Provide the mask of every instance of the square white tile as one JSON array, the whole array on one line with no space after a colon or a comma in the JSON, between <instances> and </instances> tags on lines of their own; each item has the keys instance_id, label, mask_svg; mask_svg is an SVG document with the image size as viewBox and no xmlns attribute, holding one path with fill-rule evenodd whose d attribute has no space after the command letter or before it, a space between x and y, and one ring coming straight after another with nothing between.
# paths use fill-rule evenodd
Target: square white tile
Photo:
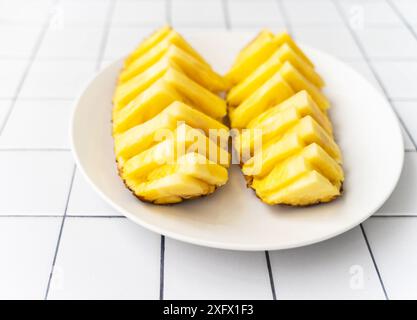
<instances>
[{"instance_id":1,"label":"square white tile","mask_svg":"<svg viewBox=\"0 0 417 320\"><path fill-rule=\"evenodd\" d=\"M48 100L36 100L32 101L28 100L18 100L15 104L7 123L0 138L0 148L69 148L68 134L69 130L69 122L72 104L72 101Z\"/></svg>"},{"instance_id":2,"label":"square white tile","mask_svg":"<svg viewBox=\"0 0 417 320\"><path fill-rule=\"evenodd\" d=\"M142 27L110 27L109 33L104 54L105 59L115 59L120 58L126 55L134 49L144 38L148 36L153 32L153 28L151 27L146 28Z\"/></svg>"},{"instance_id":3,"label":"square white tile","mask_svg":"<svg viewBox=\"0 0 417 320\"><path fill-rule=\"evenodd\" d=\"M0 58L27 58L31 56L33 49L35 45L38 40L40 34L41 28L37 26L33 26L31 27L27 26L3 25L0 24L0 41L2 45L0 47Z\"/></svg>"},{"instance_id":4,"label":"square white tile","mask_svg":"<svg viewBox=\"0 0 417 320\"><path fill-rule=\"evenodd\" d=\"M96 62L94 61L82 61L62 60L60 61L52 60L46 61L35 61L31 67L28 75L23 85L20 96L24 98L74 98L79 94L82 87L94 73Z\"/></svg>"},{"instance_id":5,"label":"square white tile","mask_svg":"<svg viewBox=\"0 0 417 320\"><path fill-rule=\"evenodd\" d=\"M416 271L417 263L417 252L414 247L417 242L417 218L413 217L407 218L398 218L378 217L369 219L364 223L364 227L377 264L389 298L392 299L417 299L417 275Z\"/></svg>"},{"instance_id":6,"label":"square white tile","mask_svg":"<svg viewBox=\"0 0 417 320\"><path fill-rule=\"evenodd\" d=\"M337 0L343 10L348 20L349 24L354 30L358 30L373 26L403 26L403 23L395 12L386 1L380 1L348 0Z\"/></svg>"},{"instance_id":7,"label":"square white tile","mask_svg":"<svg viewBox=\"0 0 417 320\"><path fill-rule=\"evenodd\" d=\"M390 98L395 99L412 99L417 98L417 61L376 61L372 62L387 92Z\"/></svg>"},{"instance_id":8,"label":"square white tile","mask_svg":"<svg viewBox=\"0 0 417 320\"><path fill-rule=\"evenodd\" d=\"M304 43L338 57L341 58L362 58L362 55L347 28L337 26L329 28L330 27L309 27L293 26L293 33L297 41Z\"/></svg>"},{"instance_id":9,"label":"square white tile","mask_svg":"<svg viewBox=\"0 0 417 320\"><path fill-rule=\"evenodd\" d=\"M151 0L131 1L117 0L116 3L112 18L112 25L145 25L160 26L166 23L166 1L162 0Z\"/></svg>"},{"instance_id":10,"label":"square white tile","mask_svg":"<svg viewBox=\"0 0 417 320\"><path fill-rule=\"evenodd\" d=\"M415 190L417 190L417 152L406 152L404 156L404 167L399 182L391 196L383 206L378 210L377 214L390 215L417 215L417 200L415 196Z\"/></svg>"},{"instance_id":11,"label":"square white tile","mask_svg":"<svg viewBox=\"0 0 417 320\"><path fill-rule=\"evenodd\" d=\"M0 3L0 21L5 24L28 25L41 25L47 21L48 15L52 13L54 9L54 0L39 0L35 1L17 0L2 0Z\"/></svg>"},{"instance_id":12,"label":"square white tile","mask_svg":"<svg viewBox=\"0 0 417 320\"><path fill-rule=\"evenodd\" d=\"M107 216L112 216L116 215L120 216L122 215L109 205L97 194L86 180L82 174L79 170L76 170L75 176L71 192L67 211L67 215L84 215Z\"/></svg>"},{"instance_id":13,"label":"square white tile","mask_svg":"<svg viewBox=\"0 0 417 320\"><path fill-rule=\"evenodd\" d=\"M413 58L417 57L417 42L413 35L406 27L402 26L403 27L389 27L367 28L355 31L365 51L370 58Z\"/></svg>"},{"instance_id":14,"label":"square white tile","mask_svg":"<svg viewBox=\"0 0 417 320\"><path fill-rule=\"evenodd\" d=\"M165 249L164 288L164 299L272 299L272 293L268 273L265 252L243 252L212 249L193 245L166 238Z\"/></svg>"},{"instance_id":15,"label":"square white tile","mask_svg":"<svg viewBox=\"0 0 417 320\"><path fill-rule=\"evenodd\" d=\"M73 162L72 157L69 152L21 151L0 151L0 194L2 194L2 199L0 202L0 215L61 215L64 213L73 170Z\"/></svg>"},{"instance_id":16,"label":"square white tile","mask_svg":"<svg viewBox=\"0 0 417 320\"><path fill-rule=\"evenodd\" d=\"M230 24L232 28L251 27L263 28L280 26L284 26L283 18L277 1L273 0L250 1L246 0L229 0L227 2Z\"/></svg>"},{"instance_id":17,"label":"square white tile","mask_svg":"<svg viewBox=\"0 0 417 320\"><path fill-rule=\"evenodd\" d=\"M345 63L346 63L354 69L369 81L375 88L381 92L383 92L378 82L369 66L365 61L361 59L362 60L346 60Z\"/></svg>"},{"instance_id":18,"label":"square white tile","mask_svg":"<svg viewBox=\"0 0 417 320\"><path fill-rule=\"evenodd\" d=\"M222 0L212 0L208 1L200 0L173 0L171 3L171 15L172 23L174 27L223 27L225 26L225 18L223 8Z\"/></svg>"},{"instance_id":19,"label":"square white tile","mask_svg":"<svg viewBox=\"0 0 417 320\"><path fill-rule=\"evenodd\" d=\"M394 4L396 7L401 13L408 23L413 24L417 24L417 5L416 1L412 0L391 0Z\"/></svg>"},{"instance_id":20,"label":"square white tile","mask_svg":"<svg viewBox=\"0 0 417 320\"><path fill-rule=\"evenodd\" d=\"M283 0L283 5L285 9L290 25L296 26L297 25L318 25L339 26L343 26L343 21L334 4L329 0L301 1Z\"/></svg>"},{"instance_id":21,"label":"square white tile","mask_svg":"<svg viewBox=\"0 0 417 320\"><path fill-rule=\"evenodd\" d=\"M396 101L395 100L394 105L399 115L407 128L408 131L411 135L415 143L416 141L417 143L417 101Z\"/></svg>"},{"instance_id":22,"label":"square white tile","mask_svg":"<svg viewBox=\"0 0 417 320\"><path fill-rule=\"evenodd\" d=\"M0 98L10 98L15 97L16 91L24 73L24 71L29 61L23 60L0 60Z\"/></svg>"},{"instance_id":23,"label":"square white tile","mask_svg":"<svg viewBox=\"0 0 417 320\"><path fill-rule=\"evenodd\" d=\"M52 58L89 58L93 59L98 58L100 46L103 40L103 33L104 29L99 27L72 27L69 26L65 27L50 27L47 31L41 43L39 50L37 54L37 58L47 59Z\"/></svg>"},{"instance_id":24,"label":"square white tile","mask_svg":"<svg viewBox=\"0 0 417 320\"><path fill-rule=\"evenodd\" d=\"M59 26L68 26L75 25L79 26L86 25L103 26L108 16L110 7L110 0L61 0L55 8L54 13L55 14L52 24Z\"/></svg>"},{"instance_id":25,"label":"square white tile","mask_svg":"<svg viewBox=\"0 0 417 320\"><path fill-rule=\"evenodd\" d=\"M159 299L160 259L160 236L143 229L127 219L121 218L73 218L67 217L64 226L59 249L49 292L48 299Z\"/></svg>"},{"instance_id":26,"label":"square white tile","mask_svg":"<svg viewBox=\"0 0 417 320\"><path fill-rule=\"evenodd\" d=\"M356 228L333 239L314 245L295 249L270 252L271 265L273 272L277 295L277 299L384 299L383 291L362 233L360 227Z\"/></svg>"},{"instance_id":27,"label":"square white tile","mask_svg":"<svg viewBox=\"0 0 417 320\"><path fill-rule=\"evenodd\" d=\"M0 219L0 259L2 262L0 265L0 299L43 299L46 291L54 255L62 218L29 218L17 217L9 218L4 217Z\"/></svg>"}]
</instances>

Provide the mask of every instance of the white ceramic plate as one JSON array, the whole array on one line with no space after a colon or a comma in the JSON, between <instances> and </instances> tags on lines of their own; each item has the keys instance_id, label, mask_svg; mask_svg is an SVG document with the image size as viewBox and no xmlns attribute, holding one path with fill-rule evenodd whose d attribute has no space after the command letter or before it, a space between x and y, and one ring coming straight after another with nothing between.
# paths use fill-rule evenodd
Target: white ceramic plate
<instances>
[{"instance_id":1,"label":"white ceramic plate","mask_svg":"<svg viewBox=\"0 0 417 320\"><path fill-rule=\"evenodd\" d=\"M403 161L403 140L396 116L382 95L361 76L346 65L325 53L303 46L316 65L319 72L327 82L325 92L332 103L330 114L335 130L335 135L343 153L346 178L343 196L331 203L302 208L292 208L285 206L270 206L263 204L246 185L237 165L231 167L229 183L210 196L172 206L159 206L142 203L127 190L117 174L111 132L111 99L122 61L117 61L107 67L90 82L76 103L71 126L72 147L78 166L95 189L105 200L133 221L151 230L179 240L211 247L242 250L268 250L289 248L307 245L333 237L354 227L374 213L386 200L394 189L401 172ZM253 37L253 33L216 33L186 34L186 37L197 50L203 54L216 70L224 73L239 50Z\"/></svg>"}]
</instances>

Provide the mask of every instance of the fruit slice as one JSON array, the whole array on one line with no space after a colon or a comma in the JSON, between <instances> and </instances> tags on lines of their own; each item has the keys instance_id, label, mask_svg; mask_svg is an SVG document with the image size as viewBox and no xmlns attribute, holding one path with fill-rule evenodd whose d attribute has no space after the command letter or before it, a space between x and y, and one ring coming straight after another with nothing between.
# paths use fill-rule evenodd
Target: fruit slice
<instances>
[{"instance_id":1,"label":"fruit slice","mask_svg":"<svg viewBox=\"0 0 417 320\"><path fill-rule=\"evenodd\" d=\"M161 142L131 158L125 163L122 169L122 178L144 177L149 172L165 164L170 164L176 161L178 157L191 152L196 152L208 157L208 159L225 167L228 167L230 162L230 154L224 149L218 146L215 142L208 138L198 130L191 127L185 124L181 124L175 131L173 135Z\"/></svg>"},{"instance_id":2,"label":"fruit slice","mask_svg":"<svg viewBox=\"0 0 417 320\"><path fill-rule=\"evenodd\" d=\"M279 72L284 79L288 82L295 92L306 90L312 97L319 107L323 110L327 110L330 106L330 104L328 100L320 90L303 76L291 63L287 61L283 65L280 69Z\"/></svg>"},{"instance_id":3,"label":"fruit slice","mask_svg":"<svg viewBox=\"0 0 417 320\"><path fill-rule=\"evenodd\" d=\"M213 192L215 188L223 185L227 182L228 176L227 170L223 167L207 159L203 156L197 153L189 153L178 158L176 163L164 165L152 171L147 175L146 180L132 179L127 179L126 183L134 192L139 197L144 201L153 202L164 203L166 198L170 199L174 196L183 199L187 199L209 194Z\"/></svg>"},{"instance_id":4,"label":"fruit slice","mask_svg":"<svg viewBox=\"0 0 417 320\"><path fill-rule=\"evenodd\" d=\"M286 43L289 46L296 52L298 56L299 56L308 64L312 67L314 67L313 63L307 56L298 46L287 32L281 32L275 36L275 41L277 42L277 46L279 47Z\"/></svg>"},{"instance_id":5,"label":"fruit slice","mask_svg":"<svg viewBox=\"0 0 417 320\"><path fill-rule=\"evenodd\" d=\"M174 44L190 54L203 63L207 64L203 58L176 32L172 31L152 48L145 52L127 66L121 73L119 78L119 82L124 82L130 79L136 75L142 72L148 68L161 58L167 51L171 44Z\"/></svg>"},{"instance_id":6,"label":"fruit slice","mask_svg":"<svg viewBox=\"0 0 417 320\"><path fill-rule=\"evenodd\" d=\"M231 108L229 116L231 121L231 126L235 128L243 128L254 118L263 112L268 108L283 101L293 95L294 91L280 75L279 73L276 73L250 96L235 109Z\"/></svg>"},{"instance_id":7,"label":"fruit slice","mask_svg":"<svg viewBox=\"0 0 417 320\"><path fill-rule=\"evenodd\" d=\"M170 136L177 126L180 121L184 122L192 127L202 129L205 134L217 142L218 139L222 141L227 141L228 137L228 128L221 123L201 112L180 102L176 101L169 106L156 116L150 120L142 124L136 126L124 132L114 136L115 144L115 153L119 166L123 166L124 162L134 156ZM213 137L209 129L217 129L216 133L221 137Z\"/></svg>"},{"instance_id":8,"label":"fruit slice","mask_svg":"<svg viewBox=\"0 0 417 320\"><path fill-rule=\"evenodd\" d=\"M326 132L311 116L306 116L299 121L298 124L286 132L284 136L270 142L263 146L261 151L257 151L254 156L245 163L242 168L243 173L248 176L254 176L258 178L261 178L265 176L273 169L275 165L298 152L311 143L315 143L322 147L336 162L341 163L342 161L340 149L330 136Z\"/></svg>"},{"instance_id":9,"label":"fruit slice","mask_svg":"<svg viewBox=\"0 0 417 320\"><path fill-rule=\"evenodd\" d=\"M316 171L325 177L333 184L337 185L344 179L342 170L335 160L331 157L317 144L313 143L306 147L298 154L285 160L279 164L263 179L253 179L252 188L256 189L258 196L265 197L269 194L285 187L310 171Z\"/></svg>"},{"instance_id":10,"label":"fruit slice","mask_svg":"<svg viewBox=\"0 0 417 320\"><path fill-rule=\"evenodd\" d=\"M303 206L323 202L328 202L340 195L340 187L334 185L322 175L316 171L310 171L286 187L268 195L261 199L268 204L274 205L275 204L286 204L296 206Z\"/></svg>"},{"instance_id":11,"label":"fruit slice","mask_svg":"<svg viewBox=\"0 0 417 320\"><path fill-rule=\"evenodd\" d=\"M125 107L113 115L113 133L120 133L125 131L152 118L168 106L175 101L183 101L184 99L174 88L162 79L143 92Z\"/></svg>"}]
</instances>

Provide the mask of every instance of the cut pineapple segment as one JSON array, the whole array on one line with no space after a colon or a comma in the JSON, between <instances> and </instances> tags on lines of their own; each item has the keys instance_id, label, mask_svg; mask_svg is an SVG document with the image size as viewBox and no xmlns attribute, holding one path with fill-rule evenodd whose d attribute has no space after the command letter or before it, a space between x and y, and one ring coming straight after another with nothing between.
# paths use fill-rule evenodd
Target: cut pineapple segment
<instances>
[{"instance_id":1,"label":"cut pineapple segment","mask_svg":"<svg viewBox=\"0 0 417 320\"><path fill-rule=\"evenodd\" d=\"M197 152L208 157L209 160L228 168L230 161L230 155L228 151L218 146L215 142L208 138L199 130L193 128L185 124L181 124L175 131L174 135L131 158L125 163L122 169L122 174L123 178L142 177L151 171L164 164L169 164L175 161L179 157L186 153Z\"/></svg>"},{"instance_id":2,"label":"cut pineapple segment","mask_svg":"<svg viewBox=\"0 0 417 320\"><path fill-rule=\"evenodd\" d=\"M205 64L207 64L203 58L175 31L172 31L158 43L154 46L145 52L127 66L121 73L119 78L119 82L125 82L140 73L144 71L152 65L162 57L168 50L171 44L174 44Z\"/></svg>"},{"instance_id":3,"label":"cut pineapple segment","mask_svg":"<svg viewBox=\"0 0 417 320\"><path fill-rule=\"evenodd\" d=\"M343 172L341 168L334 159L327 154L319 145L313 143L306 147L301 152L277 165L265 178L261 179L254 178L252 186L257 192L259 196L264 197L271 193L283 188L310 171L314 170L318 172L328 179L333 184L337 184L343 181Z\"/></svg>"},{"instance_id":4,"label":"cut pineapple segment","mask_svg":"<svg viewBox=\"0 0 417 320\"><path fill-rule=\"evenodd\" d=\"M280 75L279 73L276 73L241 104L236 109L230 108L229 115L231 122L231 126L235 128L243 128L254 118L263 112L268 108L283 101L293 95L294 92L284 79Z\"/></svg>"},{"instance_id":5,"label":"cut pineapple segment","mask_svg":"<svg viewBox=\"0 0 417 320\"><path fill-rule=\"evenodd\" d=\"M279 47L286 43L287 44L296 52L298 56L299 56L308 64L312 67L314 67L313 63L299 47L287 32L281 32L275 36L275 41L277 42L277 46Z\"/></svg>"},{"instance_id":6,"label":"cut pineapple segment","mask_svg":"<svg viewBox=\"0 0 417 320\"><path fill-rule=\"evenodd\" d=\"M179 122L183 121L190 126L195 128L199 128L203 130L207 136L211 137L210 133L210 129L216 129L220 137L215 137L217 143L217 138L223 141L227 141L228 135L228 128L221 123L201 112L180 102L176 101L152 119L142 124L136 126L124 132L114 136L115 144L115 151L119 166L123 166L124 162L155 144L166 138L164 135L174 131ZM164 129L168 130L167 133Z\"/></svg>"},{"instance_id":7,"label":"cut pineapple segment","mask_svg":"<svg viewBox=\"0 0 417 320\"><path fill-rule=\"evenodd\" d=\"M326 110L331 106L328 100L320 90L313 84L306 79L291 63L287 61L283 65L280 69L279 72L283 78L287 81L296 92L300 91L305 90L311 95L314 100L322 110Z\"/></svg>"},{"instance_id":8,"label":"cut pineapple segment","mask_svg":"<svg viewBox=\"0 0 417 320\"><path fill-rule=\"evenodd\" d=\"M227 169L207 159L203 155L196 153L188 153L178 158L176 163L163 165L150 172L145 179L132 179L130 178L125 180L127 184L134 192L139 197L143 200L152 202L158 199L174 196L178 196L186 199L208 194L213 192L215 188L223 185L227 182L228 176Z\"/></svg>"},{"instance_id":9,"label":"cut pineapple segment","mask_svg":"<svg viewBox=\"0 0 417 320\"><path fill-rule=\"evenodd\" d=\"M237 148L241 153L246 155L252 153L254 149L255 137L253 130L256 129L260 130L260 134L257 138L261 137L263 145L273 138L277 138L298 122L302 118L308 115L312 116L316 120L318 124L323 127L330 136L332 136L332 126L326 115L321 111L311 98L306 91L301 91L280 104L267 110L251 121L248 125L246 130L236 137L235 143Z\"/></svg>"},{"instance_id":10,"label":"cut pineapple segment","mask_svg":"<svg viewBox=\"0 0 417 320\"><path fill-rule=\"evenodd\" d=\"M276 192L274 192L263 197L262 200L268 204L274 205L275 204L286 204L296 206L303 206L323 202L328 202L340 195L340 187L332 184L331 182L322 175L316 171L310 171L302 176L291 184Z\"/></svg>"},{"instance_id":11,"label":"cut pineapple segment","mask_svg":"<svg viewBox=\"0 0 417 320\"><path fill-rule=\"evenodd\" d=\"M316 143L322 147L329 155L339 163L343 162L342 161L340 149L330 136L326 132L310 115L303 118L283 136L264 145L261 152L258 152L243 165L242 170L245 175L251 176L255 176L259 178L263 177L269 173L274 167L278 163L300 151L302 149L307 145L312 143Z\"/></svg>"},{"instance_id":12,"label":"cut pineapple segment","mask_svg":"<svg viewBox=\"0 0 417 320\"><path fill-rule=\"evenodd\" d=\"M270 31L265 29L261 31L260 31L256 37L238 53L238 54L235 61L237 62L242 60L245 59L250 56L256 51L257 51L260 46L265 42L270 41L274 38L274 34Z\"/></svg>"}]
</instances>

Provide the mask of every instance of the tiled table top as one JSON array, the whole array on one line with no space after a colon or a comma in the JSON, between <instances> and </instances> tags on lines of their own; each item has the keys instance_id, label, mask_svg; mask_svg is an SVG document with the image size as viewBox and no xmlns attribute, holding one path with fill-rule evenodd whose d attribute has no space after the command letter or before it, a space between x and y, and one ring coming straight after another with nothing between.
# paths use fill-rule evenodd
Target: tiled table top
<instances>
[{"instance_id":1,"label":"tiled table top","mask_svg":"<svg viewBox=\"0 0 417 320\"><path fill-rule=\"evenodd\" d=\"M172 299L191 298L274 299L301 298L382 299L417 298L417 151L417 1L411 0L345 0L209 0L43 0L31 1L1 0L0 5L0 258L0 298L58 299L63 298L163 298ZM267 27L277 30L286 28L299 40L328 52L344 60L373 83L387 98L401 121L405 142L405 166L400 182L390 199L374 216L358 227L334 239L304 248L275 252L238 252L209 249L186 244L154 234L132 223L102 201L84 180L75 166L69 147L67 135L71 105L83 82L104 64L131 50L142 36L164 23L170 23L184 33L187 29L252 30Z\"/></svg>"}]
</instances>

